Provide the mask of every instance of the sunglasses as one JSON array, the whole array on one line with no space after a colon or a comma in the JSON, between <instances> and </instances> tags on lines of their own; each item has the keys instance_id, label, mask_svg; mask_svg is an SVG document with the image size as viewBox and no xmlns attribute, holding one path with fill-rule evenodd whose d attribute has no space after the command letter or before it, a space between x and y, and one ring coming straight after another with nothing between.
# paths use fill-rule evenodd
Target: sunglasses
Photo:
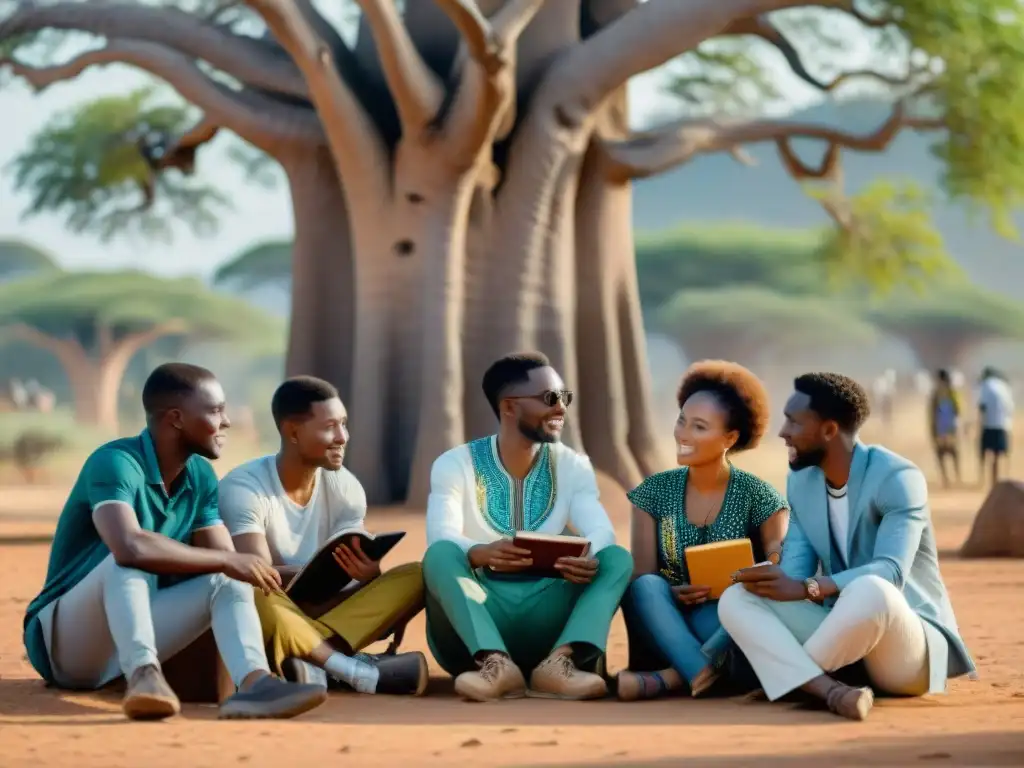
<instances>
[{"instance_id":1,"label":"sunglasses","mask_svg":"<svg viewBox=\"0 0 1024 768\"><path fill-rule=\"evenodd\" d=\"M564 407L569 407L573 401L574 393L570 390L550 390L537 394L531 395L511 396L505 399L519 400L520 399L530 399L539 401L549 408L553 407L560 401Z\"/></svg>"}]
</instances>

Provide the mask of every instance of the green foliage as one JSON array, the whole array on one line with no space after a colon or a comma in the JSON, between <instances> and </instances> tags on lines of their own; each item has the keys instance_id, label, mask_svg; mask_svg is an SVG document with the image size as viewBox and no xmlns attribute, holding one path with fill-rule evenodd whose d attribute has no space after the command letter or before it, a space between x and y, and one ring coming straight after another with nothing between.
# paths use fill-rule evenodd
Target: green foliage
<instances>
[{"instance_id":1,"label":"green foliage","mask_svg":"<svg viewBox=\"0 0 1024 768\"><path fill-rule=\"evenodd\" d=\"M103 241L123 233L137 233L150 238L170 241L175 223L183 223L198 235L215 232L218 212L229 204L225 195L173 169L155 174L140 150L140 141L166 143L191 126L194 119L184 106L159 102L155 88L143 88L126 95L100 98L57 117L32 138L27 148L12 161L15 190L28 192L32 199L25 216L49 212L64 216L67 227L73 232L97 234Z\"/></svg>"},{"instance_id":2,"label":"green foliage","mask_svg":"<svg viewBox=\"0 0 1024 768\"><path fill-rule=\"evenodd\" d=\"M18 437L27 434L38 434L62 439L67 449L92 450L99 444L111 437L101 431L77 424L72 410L59 408L49 413L33 412L10 412L0 413L0 454L11 454Z\"/></svg>"},{"instance_id":3,"label":"green foliage","mask_svg":"<svg viewBox=\"0 0 1024 768\"><path fill-rule=\"evenodd\" d=\"M215 285L236 288L242 291L250 291L269 285L284 285L290 281L292 264L292 243L288 241L268 241L249 248L221 266L215 273L213 279Z\"/></svg>"},{"instance_id":4,"label":"green foliage","mask_svg":"<svg viewBox=\"0 0 1024 768\"><path fill-rule=\"evenodd\" d=\"M1001 339L1024 340L1024 307L1021 303L984 289L964 280L942 280L923 291L903 290L876 302L866 311L866 317L883 329L893 334L910 338L919 338L923 335L948 340L950 344L957 344L966 339L977 341Z\"/></svg>"},{"instance_id":5,"label":"green foliage","mask_svg":"<svg viewBox=\"0 0 1024 768\"><path fill-rule=\"evenodd\" d=\"M35 272L56 271L61 269L56 260L52 255L40 248L28 242L16 239L2 239L0 243L0 280L4 280Z\"/></svg>"},{"instance_id":6,"label":"green foliage","mask_svg":"<svg viewBox=\"0 0 1024 768\"><path fill-rule=\"evenodd\" d=\"M968 200L988 209L998 230L1005 235L1015 234L1009 216L1024 196L1024 91L1019 87L1024 77L1024 6L1016 0L966 0L956 3L935 3L930 0L898 0L893 6L901 29L920 60L929 57L941 69L928 91L943 116L947 129L934 151L947 164L943 184L950 196Z\"/></svg>"},{"instance_id":7,"label":"green foliage","mask_svg":"<svg viewBox=\"0 0 1024 768\"><path fill-rule=\"evenodd\" d=\"M849 226L835 227L825 238L819 253L834 288L851 283L864 282L871 287L885 293L904 283L922 289L929 280L944 272L956 273L960 270L945 248L942 237L933 224L929 208L930 196L913 182L896 182L879 178L859 193L843 202L849 213ZM829 192L811 189L808 193L826 201Z\"/></svg>"},{"instance_id":8,"label":"green foliage","mask_svg":"<svg viewBox=\"0 0 1024 768\"><path fill-rule=\"evenodd\" d=\"M688 227L639 236L637 243L637 263L641 303L647 312L656 310L680 291L743 285L756 285L784 294L806 294L818 292L825 284L826 274L820 261L815 258L821 243L821 233L808 230L773 230L740 223L710 227Z\"/></svg>"},{"instance_id":9,"label":"green foliage","mask_svg":"<svg viewBox=\"0 0 1024 768\"><path fill-rule=\"evenodd\" d=\"M108 329L116 339L173 320L182 320L186 328L181 335L194 339L228 339L247 344L248 351L258 353L269 344L283 345L284 329L279 321L246 301L211 291L198 280L190 278L166 279L138 271L59 273L33 277L0 286L0 326L16 323L28 324L48 334L64 337L74 334L87 349L96 345L99 329Z\"/></svg>"},{"instance_id":10,"label":"green foliage","mask_svg":"<svg viewBox=\"0 0 1024 768\"><path fill-rule=\"evenodd\" d=\"M660 330L680 341L684 347L710 334L758 349L799 346L818 342L869 343L877 338L876 331L840 300L813 296L786 295L751 285L739 285L714 289L682 291L656 313L656 321Z\"/></svg>"}]
</instances>

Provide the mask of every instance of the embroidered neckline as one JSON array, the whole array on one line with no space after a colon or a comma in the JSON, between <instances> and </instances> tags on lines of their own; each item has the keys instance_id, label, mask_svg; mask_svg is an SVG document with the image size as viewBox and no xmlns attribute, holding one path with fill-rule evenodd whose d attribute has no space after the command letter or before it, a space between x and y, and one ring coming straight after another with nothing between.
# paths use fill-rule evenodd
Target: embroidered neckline
<instances>
[{"instance_id":1,"label":"embroidered neckline","mask_svg":"<svg viewBox=\"0 0 1024 768\"><path fill-rule=\"evenodd\" d=\"M470 442L469 447L474 469L476 500L481 513L497 532L510 536L520 531L537 531L550 515L556 496L556 479L554 455L548 444L542 444L533 466L527 476L520 481L510 475L501 461L495 435Z\"/></svg>"}]
</instances>

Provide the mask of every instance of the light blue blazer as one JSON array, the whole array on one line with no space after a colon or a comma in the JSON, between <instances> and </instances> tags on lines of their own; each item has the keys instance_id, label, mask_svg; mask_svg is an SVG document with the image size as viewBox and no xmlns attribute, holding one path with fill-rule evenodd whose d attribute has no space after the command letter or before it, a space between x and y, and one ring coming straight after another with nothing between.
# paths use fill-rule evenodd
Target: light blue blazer
<instances>
[{"instance_id":1,"label":"light blue blazer","mask_svg":"<svg viewBox=\"0 0 1024 768\"><path fill-rule=\"evenodd\" d=\"M857 577L870 574L883 578L901 589L911 608L924 620L930 667L930 693L945 692L947 679L968 674L975 677L975 665L959 633L955 615L940 573L936 543L929 509L927 484L922 472L910 461L882 447L856 443L847 490L850 517L847 546L847 567L833 561L824 471L816 467L789 473L786 493L792 509L789 531L783 545L782 570L799 581L816 575L819 570L835 582L840 591ZM835 598L829 599L826 608L834 604Z\"/></svg>"}]
</instances>

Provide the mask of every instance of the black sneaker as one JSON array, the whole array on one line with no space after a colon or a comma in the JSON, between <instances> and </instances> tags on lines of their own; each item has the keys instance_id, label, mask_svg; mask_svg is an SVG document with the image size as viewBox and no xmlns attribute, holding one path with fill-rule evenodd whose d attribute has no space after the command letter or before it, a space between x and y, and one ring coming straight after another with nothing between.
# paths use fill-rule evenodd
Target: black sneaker
<instances>
[{"instance_id":1,"label":"black sneaker","mask_svg":"<svg viewBox=\"0 0 1024 768\"><path fill-rule=\"evenodd\" d=\"M289 683L267 674L247 689L236 693L225 701L220 708L219 719L288 719L304 713L317 707L327 700L327 691L322 685Z\"/></svg>"},{"instance_id":2,"label":"black sneaker","mask_svg":"<svg viewBox=\"0 0 1024 768\"><path fill-rule=\"evenodd\" d=\"M427 662L423 652L409 652L397 654L374 654L358 653L353 658L376 667L379 676L375 692L380 694L421 696L425 692L429 679Z\"/></svg>"}]
</instances>

